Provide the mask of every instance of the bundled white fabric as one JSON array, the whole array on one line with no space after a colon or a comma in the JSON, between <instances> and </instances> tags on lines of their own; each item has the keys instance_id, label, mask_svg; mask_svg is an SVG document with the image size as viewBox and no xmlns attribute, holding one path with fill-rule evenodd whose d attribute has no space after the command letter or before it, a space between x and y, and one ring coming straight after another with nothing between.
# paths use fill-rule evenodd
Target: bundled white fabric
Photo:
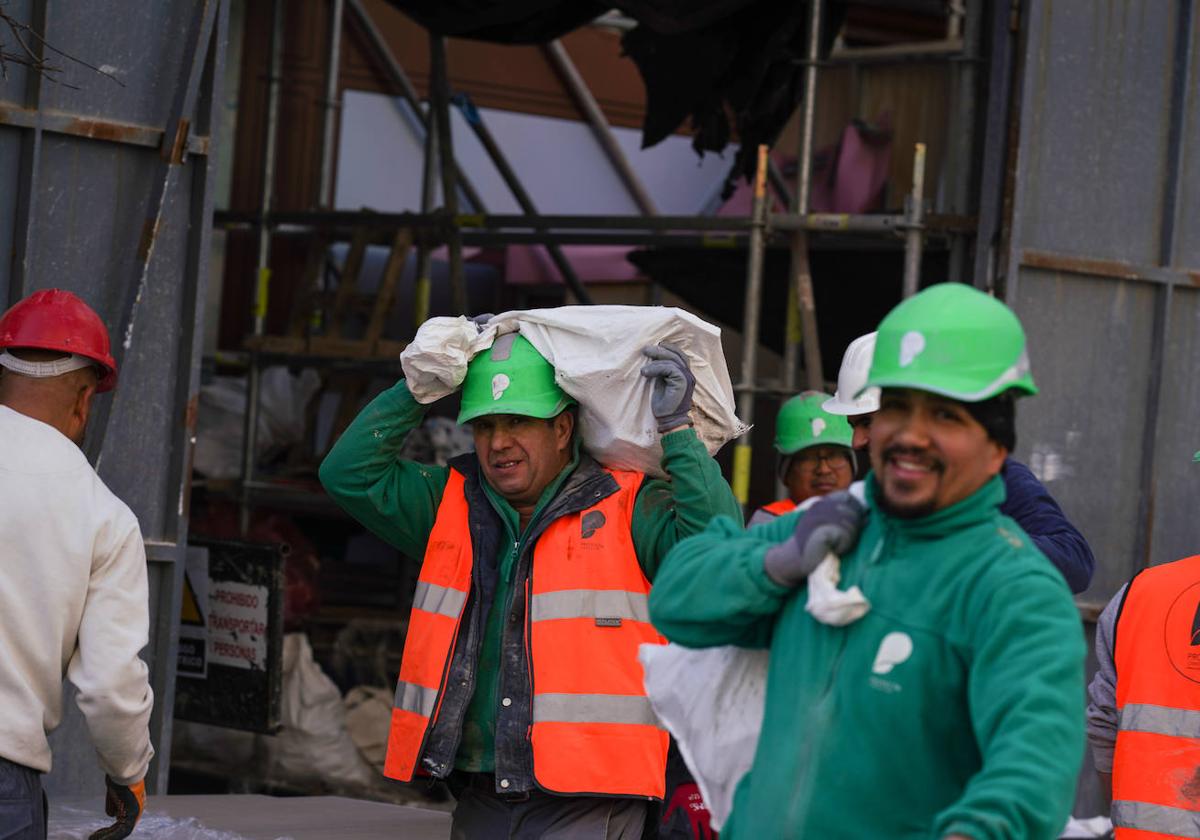
<instances>
[{"instance_id":1,"label":"bundled white fabric","mask_svg":"<svg viewBox=\"0 0 1200 840\"><path fill-rule=\"evenodd\" d=\"M422 325L414 338L401 353L400 359L409 391L419 403L430 404L456 391L464 380L469 362L476 353L491 346L497 331L490 326L481 332L475 324L464 316L431 318Z\"/></svg>"},{"instance_id":2,"label":"bundled white fabric","mask_svg":"<svg viewBox=\"0 0 1200 840\"><path fill-rule=\"evenodd\" d=\"M858 620L869 611L871 605L858 586L853 586L846 590L837 589L840 579L840 557L830 552L810 575L807 582L806 611L818 621L827 625L844 626ZM865 484L860 481L852 484L848 491L861 503L865 505ZM800 505L798 509L805 510L822 497L813 497Z\"/></svg>"},{"instance_id":3,"label":"bundled white fabric","mask_svg":"<svg viewBox=\"0 0 1200 840\"><path fill-rule=\"evenodd\" d=\"M768 651L727 646L695 650L674 644L662 645L642 644L638 655L644 669L646 689L655 713L675 738L681 755L694 776L710 814L712 829L720 830L731 813L735 788L753 762L764 714Z\"/></svg>"},{"instance_id":4,"label":"bundled white fabric","mask_svg":"<svg viewBox=\"0 0 1200 840\"><path fill-rule=\"evenodd\" d=\"M518 330L555 367L557 384L580 403L580 427L584 448L598 461L609 468L635 470L662 477L660 436L650 406L651 382L639 373L646 360L641 351L644 346L665 343L685 354L696 380L691 415L697 435L711 453L716 453L726 442L744 433L747 427L736 416L732 386L721 345L719 328L678 308L602 305L563 307L503 313L487 323L489 332L495 326L501 334ZM479 339L492 340L486 332Z\"/></svg>"}]
</instances>

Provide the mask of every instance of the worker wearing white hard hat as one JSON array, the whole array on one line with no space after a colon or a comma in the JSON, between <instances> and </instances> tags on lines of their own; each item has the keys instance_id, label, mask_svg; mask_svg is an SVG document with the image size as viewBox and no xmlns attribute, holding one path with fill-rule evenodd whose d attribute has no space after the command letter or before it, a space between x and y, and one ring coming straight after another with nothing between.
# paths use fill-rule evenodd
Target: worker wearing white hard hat
<instances>
[{"instance_id":1,"label":"worker wearing white hard hat","mask_svg":"<svg viewBox=\"0 0 1200 840\"><path fill-rule=\"evenodd\" d=\"M1095 563L1090 547L1047 490L1028 468L1010 455L1006 458L1000 474L1005 483L1006 497L1000 512L1013 518L1030 536L1038 547L1062 573L1074 593L1082 592L1090 585ZM821 406L827 413L845 415L853 429L852 448L865 452L870 441L871 421L880 404L880 391L876 388L864 388L873 359L877 333L871 332L852 341L845 351L838 377L838 385L835 396ZM1015 445L1015 429L1008 447L1011 452Z\"/></svg>"},{"instance_id":2,"label":"worker wearing white hard hat","mask_svg":"<svg viewBox=\"0 0 1200 840\"><path fill-rule=\"evenodd\" d=\"M867 380L874 352L876 333L872 332L855 339L846 349L839 372L837 389L834 396L823 404L822 408L828 413L845 416L853 429L852 449L864 451L869 442L869 429L872 417L879 407L880 388L863 388Z\"/></svg>"}]
</instances>

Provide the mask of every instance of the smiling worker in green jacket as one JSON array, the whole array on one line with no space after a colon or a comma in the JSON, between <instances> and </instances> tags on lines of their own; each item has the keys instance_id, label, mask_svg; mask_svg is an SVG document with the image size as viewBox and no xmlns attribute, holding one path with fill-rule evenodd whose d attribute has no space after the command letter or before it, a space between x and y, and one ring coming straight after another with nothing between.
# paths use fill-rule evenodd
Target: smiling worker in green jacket
<instances>
[{"instance_id":1,"label":"smiling worker in green jacket","mask_svg":"<svg viewBox=\"0 0 1200 840\"><path fill-rule=\"evenodd\" d=\"M672 550L661 568L650 598L651 620L668 639L693 648L731 644L771 650L764 721L752 768L739 785L723 838L947 838L1047 840L1058 836L1068 816L1083 749L1083 634L1066 583L1012 520L999 513L1005 487L997 474L1014 440L1014 395L1035 393L1020 323L1003 304L961 284L942 284L901 303L881 323L868 385L882 387L882 405L873 423L865 510L848 492L828 495L806 513L794 513L744 532L732 521L720 520ZM841 586L858 585L872 604L865 617L841 627L820 623L806 611L806 580L830 549L841 555Z\"/></svg>"}]
</instances>

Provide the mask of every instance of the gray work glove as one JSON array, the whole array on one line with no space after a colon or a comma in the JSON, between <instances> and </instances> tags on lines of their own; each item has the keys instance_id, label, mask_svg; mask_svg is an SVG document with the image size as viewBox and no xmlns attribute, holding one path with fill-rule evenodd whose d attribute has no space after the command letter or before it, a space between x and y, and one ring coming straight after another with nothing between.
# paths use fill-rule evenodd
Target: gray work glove
<instances>
[{"instance_id":1,"label":"gray work glove","mask_svg":"<svg viewBox=\"0 0 1200 840\"><path fill-rule=\"evenodd\" d=\"M492 313L483 313L469 318L470 321L476 325L478 331L482 333L488 322L496 316Z\"/></svg>"},{"instance_id":2,"label":"gray work glove","mask_svg":"<svg viewBox=\"0 0 1200 840\"><path fill-rule=\"evenodd\" d=\"M856 545L867 509L848 491L838 491L822 497L799 518L793 533L786 541L770 548L765 555L763 566L768 577L778 585L793 588L801 585L829 552L841 556Z\"/></svg>"},{"instance_id":3,"label":"gray work glove","mask_svg":"<svg viewBox=\"0 0 1200 840\"><path fill-rule=\"evenodd\" d=\"M650 359L641 370L641 375L653 380L651 402L652 413L658 422L658 429L661 434L677 427L691 424L689 413L691 408L695 379L683 353L665 344L645 346L641 352Z\"/></svg>"}]
</instances>

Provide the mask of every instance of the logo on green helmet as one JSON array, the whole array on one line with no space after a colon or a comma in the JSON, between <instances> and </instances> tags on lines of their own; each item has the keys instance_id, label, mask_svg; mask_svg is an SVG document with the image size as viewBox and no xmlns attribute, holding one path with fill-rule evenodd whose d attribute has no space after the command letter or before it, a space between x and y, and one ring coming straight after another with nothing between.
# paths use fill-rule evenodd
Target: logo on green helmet
<instances>
[{"instance_id":1,"label":"logo on green helmet","mask_svg":"<svg viewBox=\"0 0 1200 840\"><path fill-rule=\"evenodd\" d=\"M910 331L903 336L900 345L900 350L899 363L901 367L907 367L912 364L925 348L925 338L923 334L917 331Z\"/></svg>"},{"instance_id":2,"label":"logo on green helmet","mask_svg":"<svg viewBox=\"0 0 1200 840\"><path fill-rule=\"evenodd\" d=\"M509 377L502 372L493 376L492 381L492 390L493 400L500 400L505 390L510 386L511 382Z\"/></svg>"}]
</instances>

